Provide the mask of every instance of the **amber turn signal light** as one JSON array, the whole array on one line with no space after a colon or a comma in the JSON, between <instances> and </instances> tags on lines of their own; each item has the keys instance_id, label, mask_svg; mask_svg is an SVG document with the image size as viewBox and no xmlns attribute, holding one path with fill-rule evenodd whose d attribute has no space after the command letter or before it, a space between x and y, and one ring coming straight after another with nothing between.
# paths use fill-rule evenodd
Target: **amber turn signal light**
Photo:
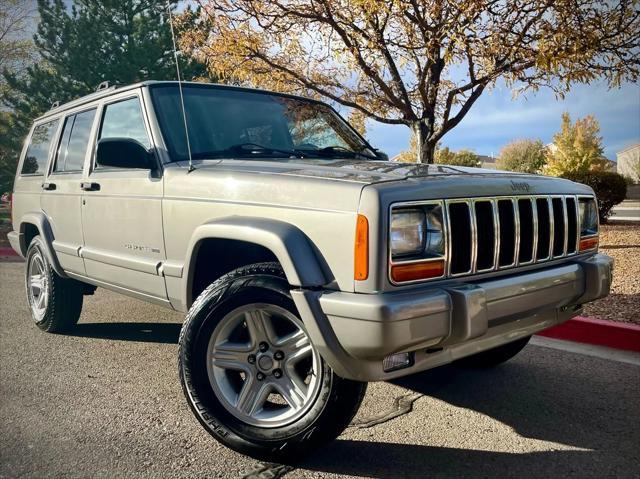
<instances>
[{"instance_id":1,"label":"amber turn signal light","mask_svg":"<svg viewBox=\"0 0 640 479\"><path fill-rule=\"evenodd\" d=\"M599 238L598 236L594 236L588 238L580 239L579 248L580 252L594 249L598 247L599 242Z\"/></svg>"},{"instance_id":2,"label":"amber turn signal light","mask_svg":"<svg viewBox=\"0 0 640 479\"><path fill-rule=\"evenodd\" d=\"M445 263L443 259L411 263L392 265L391 268L391 276L394 282L398 283L439 277L444 275L444 271Z\"/></svg>"},{"instance_id":3,"label":"amber turn signal light","mask_svg":"<svg viewBox=\"0 0 640 479\"><path fill-rule=\"evenodd\" d=\"M355 239L354 256L354 279L362 281L368 279L368 257L369 253L368 246L368 219L363 215L359 214L357 218Z\"/></svg>"}]
</instances>

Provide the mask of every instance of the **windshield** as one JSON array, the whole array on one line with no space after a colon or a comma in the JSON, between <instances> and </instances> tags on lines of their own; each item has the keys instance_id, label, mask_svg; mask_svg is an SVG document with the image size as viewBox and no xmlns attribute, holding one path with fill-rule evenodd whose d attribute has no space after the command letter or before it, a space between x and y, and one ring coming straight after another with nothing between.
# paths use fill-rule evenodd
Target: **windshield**
<instances>
[{"instance_id":1,"label":"windshield","mask_svg":"<svg viewBox=\"0 0 640 479\"><path fill-rule=\"evenodd\" d=\"M375 154L350 126L329 107L320 103L265 93L192 85L183 85L183 93L192 155L193 159L218 158L262 158L285 157L323 158L330 157L376 158ZM177 85L162 85L151 88L154 106L172 161L188 160L187 147Z\"/></svg>"}]
</instances>

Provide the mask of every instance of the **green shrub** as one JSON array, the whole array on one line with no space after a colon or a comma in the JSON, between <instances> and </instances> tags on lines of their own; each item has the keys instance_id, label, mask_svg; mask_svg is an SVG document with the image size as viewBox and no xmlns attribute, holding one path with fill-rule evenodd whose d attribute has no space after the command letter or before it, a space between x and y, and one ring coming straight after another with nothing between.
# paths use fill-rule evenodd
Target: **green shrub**
<instances>
[{"instance_id":1,"label":"green shrub","mask_svg":"<svg viewBox=\"0 0 640 479\"><path fill-rule=\"evenodd\" d=\"M568 173L563 175L564 178L590 186L594 191L598 200L599 214L601 223L606 223L612 208L616 205L620 203L625 199L627 190L627 183L623 175L613 172L588 172L584 173Z\"/></svg>"},{"instance_id":2,"label":"green shrub","mask_svg":"<svg viewBox=\"0 0 640 479\"><path fill-rule=\"evenodd\" d=\"M480 163L478 156L475 152L467 149L463 149L456 152L452 151L447 147L442 148L438 148L435 153L434 158L434 162L437 164L443 164L456 166L479 167Z\"/></svg>"},{"instance_id":3,"label":"green shrub","mask_svg":"<svg viewBox=\"0 0 640 479\"><path fill-rule=\"evenodd\" d=\"M546 148L541 140L523 139L519 139L511 142L503 147L496 162L496 169L529 173L538 173L544 167L546 160Z\"/></svg>"}]
</instances>

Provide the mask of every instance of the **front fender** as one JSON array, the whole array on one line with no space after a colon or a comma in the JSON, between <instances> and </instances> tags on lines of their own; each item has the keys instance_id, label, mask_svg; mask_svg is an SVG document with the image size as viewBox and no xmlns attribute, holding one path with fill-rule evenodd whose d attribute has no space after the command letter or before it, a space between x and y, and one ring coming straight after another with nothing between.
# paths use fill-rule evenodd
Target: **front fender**
<instances>
[{"instance_id":1,"label":"front fender","mask_svg":"<svg viewBox=\"0 0 640 479\"><path fill-rule=\"evenodd\" d=\"M200 244L207 239L222 239L237 240L257 244L270 250L276 257L282 266L288 281L292 286L305 287L319 287L324 285L328 282L310 243L306 235L294 225L281 221L255 217L238 217L234 216L219 219L206 223L196 228L189 243L185 273L183 277L186 282L184 304L188 305L195 268L195 262Z\"/></svg>"}]
</instances>

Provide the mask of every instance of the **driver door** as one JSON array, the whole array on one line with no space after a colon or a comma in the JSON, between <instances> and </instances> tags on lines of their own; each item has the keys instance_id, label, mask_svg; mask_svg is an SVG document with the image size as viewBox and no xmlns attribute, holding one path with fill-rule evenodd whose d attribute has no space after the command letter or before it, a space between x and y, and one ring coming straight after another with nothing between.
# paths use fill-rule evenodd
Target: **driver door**
<instances>
[{"instance_id":1,"label":"driver door","mask_svg":"<svg viewBox=\"0 0 640 479\"><path fill-rule=\"evenodd\" d=\"M161 203L163 191L162 176L156 171L133 168L106 168L96 164L94 155L93 163L83 185L83 211L82 219L84 238L83 254L87 277L155 302L168 305L164 278L160 272L160 265L166 258L164 245ZM139 91L133 93L129 91L107 99L102 106L96 141L102 138L133 138L148 148L152 146L149 126Z\"/></svg>"}]
</instances>

